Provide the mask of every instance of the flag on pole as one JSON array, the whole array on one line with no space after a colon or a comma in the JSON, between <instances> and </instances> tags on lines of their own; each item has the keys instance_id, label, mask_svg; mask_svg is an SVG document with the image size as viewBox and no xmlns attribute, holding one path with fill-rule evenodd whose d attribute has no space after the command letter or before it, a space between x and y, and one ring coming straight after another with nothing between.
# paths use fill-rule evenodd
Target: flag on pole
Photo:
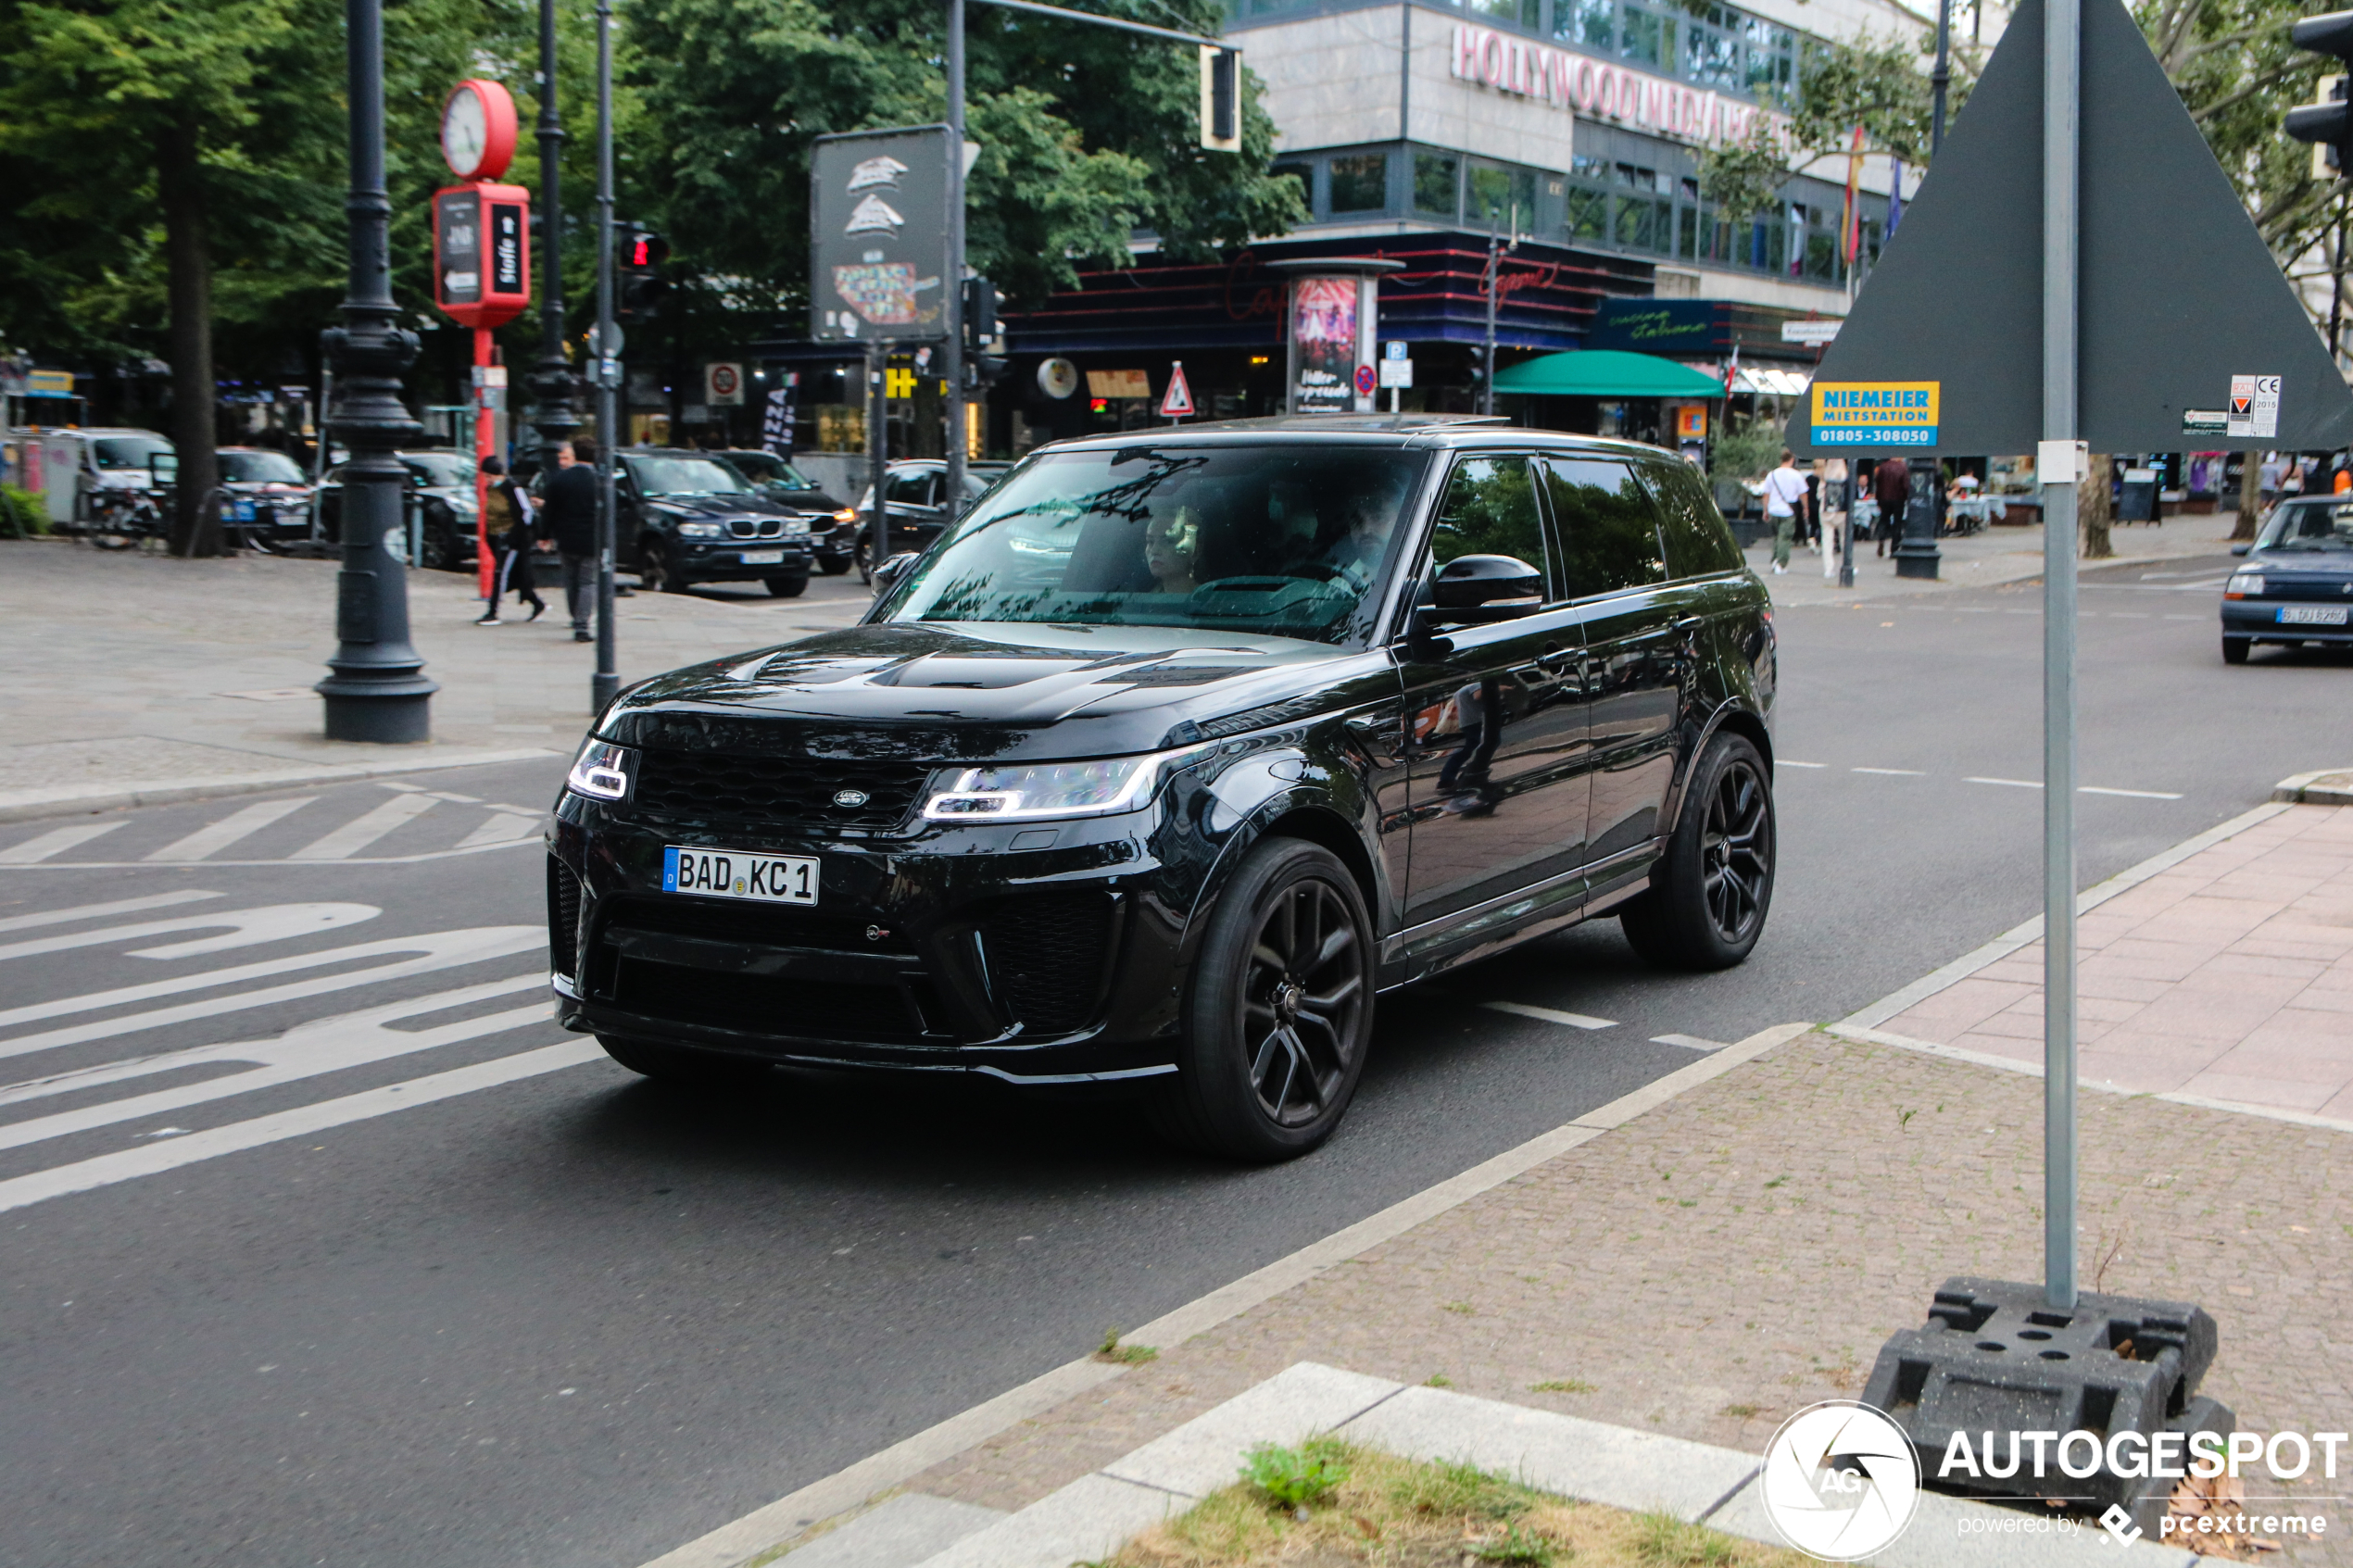
<instances>
[{"instance_id":1,"label":"flag on pole","mask_svg":"<svg viewBox=\"0 0 2353 1568\"><path fill-rule=\"evenodd\" d=\"M1845 259L1851 271L1860 255L1859 171L1864 144L1864 129L1858 124L1852 130L1842 226L1842 233Z\"/></svg>"},{"instance_id":2,"label":"flag on pole","mask_svg":"<svg viewBox=\"0 0 2353 1568\"><path fill-rule=\"evenodd\" d=\"M1728 397L1732 395L1734 382L1738 374L1739 363L1739 345L1736 337L1731 355L1726 368L1724 382L1725 390L1724 395Z\"/></svg>"}]
</instances>

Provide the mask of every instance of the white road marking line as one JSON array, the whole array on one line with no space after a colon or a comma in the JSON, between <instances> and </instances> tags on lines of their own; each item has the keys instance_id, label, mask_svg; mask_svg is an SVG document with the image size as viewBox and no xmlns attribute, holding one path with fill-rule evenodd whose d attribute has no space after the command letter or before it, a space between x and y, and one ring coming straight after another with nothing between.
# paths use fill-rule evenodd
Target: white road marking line
<instances>
[{"instance_id":1,"label":"white road marking line","mask_svg":"<svg viewBox=\"0 0 2353 1568\"><path fill-rule=\"evenodd\" d=\"M2210 619L2205 616L2176 614L2168 613L2160 618L2170 621L2204 621Z\"/></svg>"},{"instance_id":2,"label":"white road marking line","mask_svg":"<svg viewBox=\"0 0 2353 1568\"><path fill-rule=\"evenodd\" d=\"M120 828L125 822L120 819L105 822L77 825L51 830L0 851L0 864L34 864Z\"/></svg>"},{"instance_id":3,"label":"white road marking line","mask_svg":"<svg viewBox=\"0 0 2353 1568\"><path fill-rule=\"evenodd\" d=\"M417 791L397 794L359 817L286 857L294 861L345 859L431 809L437 803L431 795Z\"/></svg>"},{"instance_id":4,"label":"white road marking line","mask_svg":"<svg viewBox=\"0 0 2353 1568\"><path fill-rule=\"evenodd\" d=\"M1893 776L1927 776L1922 771L1914 770L1864 767L1853 767L1850 771L1869 774Z\"/></svg>"},{"instance_id":5,"label":"white road marking line","mask_svg":"<svg viewBox=\"0 0 2353 1568\"><path fill-rule=\"evenodd\" d=\"M1824 769L1829 765L1817 762L1809 762L1781 759L1774 764L1778 769L1782 767L1813 770Z\"/></svg>"},{"instance_id":6,"label":"white road marking line","mask_svg":"<svg viewBox=\"0 0 2353 1568\"><path fill-rule=\"evenodd\" d=\"M1588 1015L1509 1001L1486 1001L1478 1004L1488 1010L1591 1031L1617 1027L1617 1022Z\"/></svg>"},{"instance_id":7,"label":"white road marking line","mask_svg":"<svg viewBox=\"0 0 2353 1568\"><path fill-rule=\"evenodd\" d=\"M592 1040L565 1042L481 1063L83 1160L0 1182L0 1212L52 1198L122 1182L233 1153L558 1071L599 1059L603 1050Z\"/></svg>"},{"instance_id":8,"label":"white road marking line","mask_svg":"<svg viewBox=\"0 0 2353 1568\"><path fill-rule=\"evenodd\" d=\"M185 890L9 917L0 918L0 933L108 915L140 911L222 897L220 893L196 890Z\"/></svg>"},{"instance_id":9,"label":"white road marking line","mask_svg":"<svg viewBox=\"0 0 2353 1568\"><path fill-rule=\"evenodd\" d=\"M469 849L455 847L407 855L376 857L358 856L328 861L296 862L285 859L214 859L202 862L206 869L227 868L281 867L296 864L341 867L408 865L506 848L535 840L515 839ZM0 871L49 872L70 870L136 870L152 869L147 861L52 861L21 867L0 864Z\"/></svg>"},{"instance_id":10,"label":"white road marking line","mask_svg":"<svg viewBox=\"0 0 2353 1568\"><path fill-rule=\"evenodd\" d=\"M541 831L542 823L539 817L499 812L493 815L459 844L458 848L473 849L516 841L536 835Z\"/></svg>"},{"instance_id":11,"label":"white road marking line","mask_svg":"<svg viewBox=\"0 0 2353 1568\"><path fill-rule=\"evenodd\" d=\"M2149 612L2105 612L2108 618L2121 619L2148 619L2153 617Z\"/></svg>"},{"instance_id":12,"label":"white road marking line","mask_svg":"<svg viewBox=\"0 0 2353 1568\"><path fill-rule=\"evenodd\" d=\"M2020 780L1994 777L1972 776L1965 778L1963 782L1983 784L2041 789L2045 786L2042 781Z\"/></svg>"},{"instance_id":13,"label":"white road marking line","mask_svg":"<svg viewBox=\"0 0 2353 1568\"><path fill-rule=\"evenodd\" d=\"M298 970L400 954L417 955L399 961L0 1041L0 1058L11 1057L386 981L545 948L545 927L535 924L451 930L330 949L224 970L0 1010L0 1025L105 1009Z\"/></svg>"},{"instance_id":14,"label":"white road marking line","mask_svg":"<svg viewBox=\"0 0 2353 1568\"><path fill-rule=\"evenodd\" d=\"M140 949L130 956L155 959L170 959L286 939L365 922L382 912L377 906L347 903L297 903L230 910L41 937L0 946L0 960L36 956L80 947L115 944L173 932L231 928L227 935Z\"/></svg>"},{"instance_id":15,"label":"white road marking line","mask_svg":"<svg viewBox=\"0 0 2353 1568\"><path fill-rule=\"evenodd\" d=\"M2091 786L2079 786L2078 792L2106 796L2168 800L2178 800L2183 797L2178 793L2147 791Z\"/></svg>"},{"instance_id":16,"label":"white road marking line","mask_svg":"<svg viewBox=\"0 0 2353 1568\"><path fill-rule=\"evenodd\" d=\"M1714 1041L1681 1034L1667 1034L1652 1037L1652 1043L1672 1046L1705 1052L1711 1052L1725 1048L1727 1043Z\"/></svg>"},{"instance_id":17,"label":"white road marking line","mask_svg":"<svg viewBox=\"0 0 2353 1568\"><path fill-rule=\"evenodd\" d=\"M148 862L179 863L200 861L312 803L316 797L258 803L247 806L145 857Z\"/></svg>"},{"instance_id":18,"label":"white road marking line","mask_svg":"<svg viewBox=\"0 0 2353 1568\"><path fill-rule=\"evenodd\" d=\"M549 1010L543 1002L429 1029L403 1030L386 1027L393 1022L545 985L544 975L531 975L413 998L406 1002L295 1026L274 1040L239 1042L171 1052L32 1081L0 1092L0 1104L19 1103L205 1065L246 1063L245 1071L1 1125L0 1148L12 1148L174 1111L249 1092L532 1025L549 1023Z\"/></svg>"}]
</instances>

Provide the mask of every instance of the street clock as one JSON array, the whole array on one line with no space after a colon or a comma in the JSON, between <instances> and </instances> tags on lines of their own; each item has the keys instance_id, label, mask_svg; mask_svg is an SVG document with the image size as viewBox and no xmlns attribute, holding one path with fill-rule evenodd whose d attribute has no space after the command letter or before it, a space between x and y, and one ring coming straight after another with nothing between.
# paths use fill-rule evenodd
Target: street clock
<instances>
[{"instance_id":1,"label":"street clock","mask_svg":"<svg viewBox=\"0 0 2353 1568\"><path fill-rule=\"evenodd\" d=\"M486 80L467 80L455 86L446 102L441 129L441 144L447 165L460 180L493 181L506 172L512 160L517 144L518 121L515 105L504 85Z\"/></svg>"}]
</instances>

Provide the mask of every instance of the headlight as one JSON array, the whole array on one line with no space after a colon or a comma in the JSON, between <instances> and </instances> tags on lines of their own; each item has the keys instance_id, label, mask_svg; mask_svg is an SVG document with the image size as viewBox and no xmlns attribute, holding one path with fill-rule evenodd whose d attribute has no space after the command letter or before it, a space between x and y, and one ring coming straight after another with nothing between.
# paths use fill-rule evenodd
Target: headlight
<instances>
[{"instance_id":1,"label":"headlight","mask_svg":"<svg viewBox=\"0 0 2353 1568\"><path fill-rule=\"evenodd\" d=\"M1114 759L965 769L954 774L945 788L936 786L924 806L924 816L934 821L993 820L998 821L1093 816L1136 809L1147 803L1166 773L1206 752L1203 746Z\"/></svg>"},{"instance_id":2,"label":"headlight","mask_svg":"<svg viewBox=\"0 0 2353 1568\"><path fill-rule=\"evenodd\" d=\"M856 523L859 515L854 508L845 508L831 513L833 521L838 524Z\"/></svg>"},{"instance_id":3,"label":"headlight","mask_svg":"<svg viewBox=\"0 0 2353 1568\"><path fill-rule=\"evenodd\" d=\"M811 531L807 521L798 519L786 520L783 528L784 535L790 537L807 537Z\"/></svg>"},{"instance_id":4,"label":"headlight","mask_svg":"<svg viewBox=\"0 0 2353 1568\"><path fill-rule=\"evenodd\" d=\"M726 531L724 525L712 521L683 521L677 524L677 532L682 537L699 538L715 538L723 536Z\"/></svg>"},{"instance_id":5,"label":"headlight","mask_svg":"<svg viewBox=\"0 0 2353 1568\"><path fill-rule=\"evenodd\" d=\"M592 738L584 746L567 777L566 787L586 797L604 800L621 800L627 796L630 786L630 769L635 765L634 754L626 748Z\"/></svg>"},{"instance_id":6,"label":"headlight","mask_svg":"<svg viewBox=\"0 0 2353 1568\"><path fill-rule=\"evenodd\" d=\"M2225 596L2234 598L2259 597L2265 593L2265 579L2260 572L2239 572L2232 575L2226 584Z\"/></svg>"}]
</instances>

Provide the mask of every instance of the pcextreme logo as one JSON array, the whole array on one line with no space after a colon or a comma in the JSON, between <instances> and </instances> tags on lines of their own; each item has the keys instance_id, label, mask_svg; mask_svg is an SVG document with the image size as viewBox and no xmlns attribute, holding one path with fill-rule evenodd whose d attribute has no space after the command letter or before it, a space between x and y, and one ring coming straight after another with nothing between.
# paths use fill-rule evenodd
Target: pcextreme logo
<instances>
[{"instance_id":1,"label":"pcextreme logo","mask_svg":"<svg viewBox=\"0 0 2353 1568\"><path fill-rule=\"evenodd\" d=\"M1784 1539L1798 1551L1826 1562L1849 1562L1881 1549L1899 1537L1911 1522L1920 1488L1920 1471L1909 1440L1893 1420L1873 1407L1852 1401L1823 1401L1798 1411L1777 1431L1767 1449L1758 1492L1766 1513Z\"/></svg>"}]
</instances>

